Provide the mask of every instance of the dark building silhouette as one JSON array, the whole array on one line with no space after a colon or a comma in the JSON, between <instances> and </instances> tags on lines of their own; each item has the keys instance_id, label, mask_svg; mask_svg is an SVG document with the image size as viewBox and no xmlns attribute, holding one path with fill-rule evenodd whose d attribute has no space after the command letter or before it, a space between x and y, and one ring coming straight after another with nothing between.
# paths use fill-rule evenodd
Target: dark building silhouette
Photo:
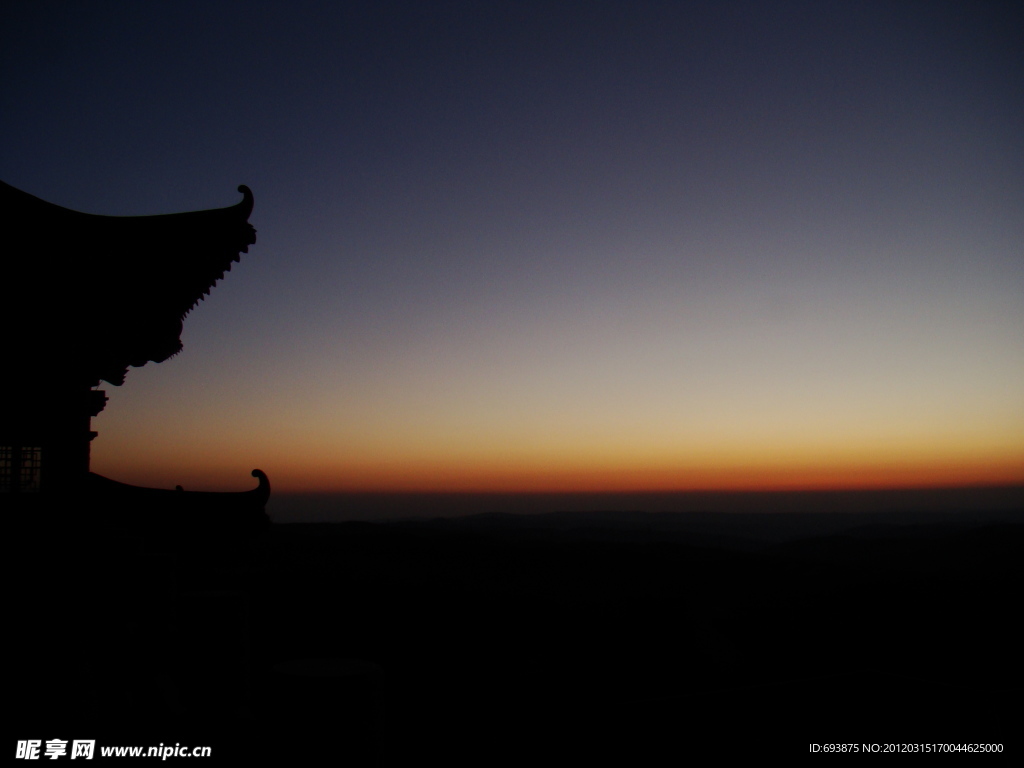
<instances>
[{"instance_id":1,"label":"dark building silhouette","mask_svg":"<svg viewBox=\"0 0 1024 768\"><path fill-rule=\"evenodd\" d=\"M120 500L145 501L151 515L159 519L161 511L200 515L202 508L245 506L262 510L270 489L261 471L259 488L246 494L186 494L137 488L90 474L91 419L103 410L107 399L100 382L121 386L129 368L166 360L183 349L180 337L185 316L206 295L257 238L248 220L254 204L250 189L240 185L243 201L227 208L154 216L120 217L87 214L59 207L0 182L0 214L3 224L2 354L4 373L0 383L0 495L9 500L72 498L89 500L91 507L116 511Z\"/></svg>"}]
</instances>

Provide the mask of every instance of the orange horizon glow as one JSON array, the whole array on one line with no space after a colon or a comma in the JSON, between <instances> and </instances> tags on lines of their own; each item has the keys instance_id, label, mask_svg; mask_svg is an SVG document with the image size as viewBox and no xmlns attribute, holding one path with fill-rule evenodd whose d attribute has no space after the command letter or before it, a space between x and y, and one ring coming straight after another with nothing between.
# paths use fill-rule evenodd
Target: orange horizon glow
<instances>
[{"instance_id":1,"label":"orange horizon glow","mask_svg":"<svg viewBox=\"0 0 1024 768\"><path fill-rule=\"evenodd\" d=\"M658 493L888 490L1024 486L1024 456L975 464L966 461L839 464L814 464L670 467L589 467L489 466L482 464L461 467L439 463L402 464L370 461L348 469L326 463L290 461L279 456L267 461L232 461L221 465L187 466L171 461L158 465L94 462L93 471L124 482L155 487L172 487L180 483L190 490L239 490L253 486L249 471L257 467L267 472L275 493Z\"/></svg>"},{"instance_id":2,"label":"orange horizon glow","mask_svg":"<svg viewBox=\"0 0 1024 768\"><path fill-rule=\"evenodd\" d=\"M992 397L954 398L950 392L975 381L944 378L939 387L896 383L875 392L861 381L855 389L841 375L802 391L807 382L780 371L775 379L711 383L694 392L692 407L672 389L649 390L650 377L635 386L587 388L584 376L578 389L552 386L503 368L477 381L464 381L459 370L480 370L469 365L428 378L422 371L383 373L359 368L346 377L345 362L332 362L307 390L252 384L252 379L208 368L202 390L203 370L151 366L135 371L125 387L107 389L112 401L92 425L99 435L92 445L92 471L120 481L152 487L231 491L254 487L251 469L266 471L275 493L630 493L912 489L1024 485L1023 415L1008 383ZM533 363L537 377L549 369Z\"/></svg>"}]
</instances>

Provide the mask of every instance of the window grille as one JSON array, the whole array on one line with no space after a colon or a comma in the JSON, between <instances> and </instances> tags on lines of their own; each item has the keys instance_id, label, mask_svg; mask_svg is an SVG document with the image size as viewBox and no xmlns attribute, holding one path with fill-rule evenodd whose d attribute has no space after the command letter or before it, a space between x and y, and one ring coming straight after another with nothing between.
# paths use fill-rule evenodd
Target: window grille
<instances>
[{"instance_id":1,"label":"window grille","mask_svg":"<svg viewBox=\"0 0 1024 768\"><path fill-rule=\"evenodd\" d=\"M42 449L36 446L0 446L0 493L27 493L38 492L40 488Z\"/></svg>"}]
</instances>

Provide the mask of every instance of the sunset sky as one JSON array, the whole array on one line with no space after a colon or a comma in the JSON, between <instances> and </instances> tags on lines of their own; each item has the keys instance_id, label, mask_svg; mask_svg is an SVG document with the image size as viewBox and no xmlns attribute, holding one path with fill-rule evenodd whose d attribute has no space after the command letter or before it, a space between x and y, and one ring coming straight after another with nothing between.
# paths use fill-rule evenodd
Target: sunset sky
<instances>
[{"instance_id":1,"label":"sunset sky","mask_svg":"<svg viewBox=\"0 0 1024 768\"><path fill-rule=\"evenodd\" d=\"M265 469L275 490L502 491L828 488L1024 482L1024 10L1018 2L503 2L6 2L0 27L0 180L68 209L111 215L157 214L234 205L243 182L254 191L257 243L186 320L181 355L133 370L93 424L92 470L120 481L164 487L231 490L252 487L251 468Z\"/></svg>"}]
</instances>

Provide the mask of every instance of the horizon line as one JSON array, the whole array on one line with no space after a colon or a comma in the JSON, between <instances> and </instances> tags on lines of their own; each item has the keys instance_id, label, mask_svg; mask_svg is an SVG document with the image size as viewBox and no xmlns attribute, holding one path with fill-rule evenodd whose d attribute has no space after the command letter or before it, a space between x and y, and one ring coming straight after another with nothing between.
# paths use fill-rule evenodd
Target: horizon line
<instances>
[{"instance_id":1,"label":"horizon line","mask_svg":"<svg viewBox=\"0 0 1024 768\"><path fill-rule=\"evenodd\" d=\"M289 490L274 491L274 496L331 495L394 495L432 495L519 496L542 495L547 496L570 495L685 495L731 494L738 495L860 493L927 492L967 491L1024 491L1024 481L1018 482L990 482L930 484L831 486L743 487L718 487L639 489L622 488L618 489L442 489L435 488L371 489L350 488Z\"/></svg>"}]
</instances>

